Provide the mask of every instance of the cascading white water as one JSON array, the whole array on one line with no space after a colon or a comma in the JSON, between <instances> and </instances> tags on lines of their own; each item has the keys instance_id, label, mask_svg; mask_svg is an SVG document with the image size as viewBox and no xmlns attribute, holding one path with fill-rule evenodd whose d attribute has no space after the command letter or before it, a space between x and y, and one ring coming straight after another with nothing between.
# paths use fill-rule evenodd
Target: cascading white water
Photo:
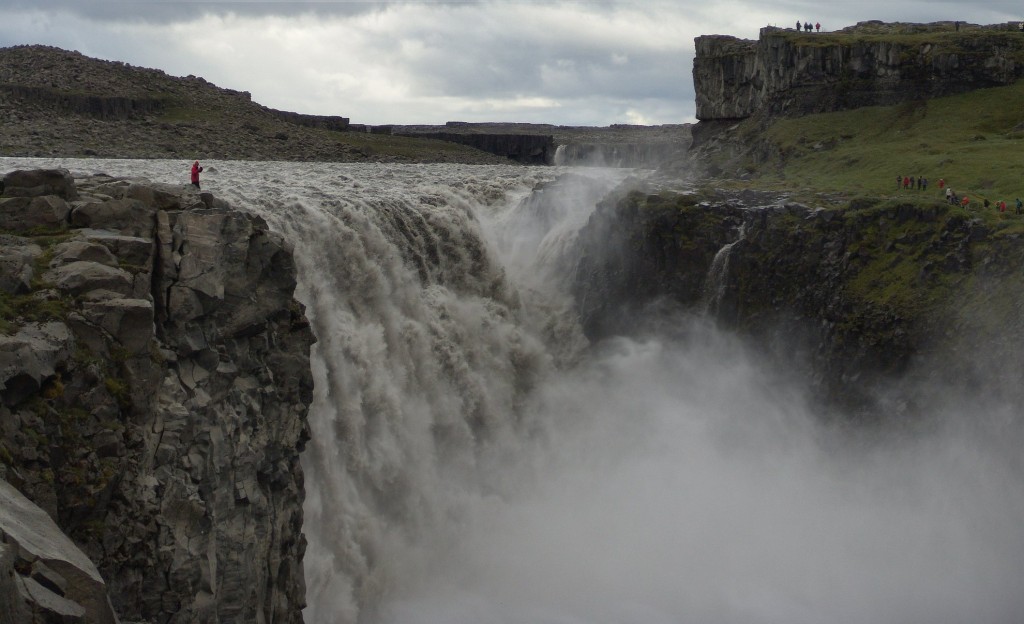
<instances>
[{"instance_id":1,"label":"cascading white water","mask_svg":"<svg viewBox=\"0 0 1024 624\"><path fill-rule=\"evenodd\" d=\"M744 238L745 224L740 226L736 239L722 246L713 258L706 277L702 297L702 303L705 312L716 317L720 311L721 303L725 295L728 284L727 280L729 272L731 258L734 247Z\"/></svg>"},{"instance_id":2,"label":"cascading white water","mask_svg":"<svg viewBox=\"0 0 1024 624\"><path fill-rule=\"evenodd\" d=\"M313 438L305 454L308 623L364 621L383 624L540 623L1015 621L1024 608L1019 582L1024 578L1024 479L1015 434L1020 404L973 394L935 402L931 429L869 443L823 426L803 401L800 381L765 366L738 341L698 318L681 317L649 326L657 329L587 347L573 321L561 270L570 263L574 233L609 180L601 173L532 191L558 170L496 167L225 163L208 166L209 190L259 214L295 243L300 272L299 292L316 332ZM164 161L62 161L71 170L145 176L164 182L184 181L187 163ZM49 166L53 161L6 159L2 167Z\"/></svg>"}]
</instances>

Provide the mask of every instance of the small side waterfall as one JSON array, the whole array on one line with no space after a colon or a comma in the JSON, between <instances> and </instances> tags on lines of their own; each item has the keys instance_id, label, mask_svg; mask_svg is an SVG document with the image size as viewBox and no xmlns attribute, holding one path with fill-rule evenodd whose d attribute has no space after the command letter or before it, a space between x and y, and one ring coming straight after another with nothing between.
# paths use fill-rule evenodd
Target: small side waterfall
<instances>
[{"instance_id":1,"label":"small side waterfall","mask_svg":"<svg viewBox=\"0 0 1024 624\"><path fill-rule=\"evenodd\" d=\"M736 239L720 248L714 257L707 274L702 292L702 306L705 313L713 317L720 315L722 303L727 294L730 263L734 247L744 239L746 227L744 223L739 228Z\"/></svg>"},{"instance_id":2,"label":"small side waterfall","mask_svg":"<svg viewBox=\"0 0 1024 624\"><path fill-rule=\"evenodd\" d=\"M553 164L556 166L562 166L566 164L566 144L559 144L556 148L554 157L553 158Z\"/></svg>"}]
</instances>

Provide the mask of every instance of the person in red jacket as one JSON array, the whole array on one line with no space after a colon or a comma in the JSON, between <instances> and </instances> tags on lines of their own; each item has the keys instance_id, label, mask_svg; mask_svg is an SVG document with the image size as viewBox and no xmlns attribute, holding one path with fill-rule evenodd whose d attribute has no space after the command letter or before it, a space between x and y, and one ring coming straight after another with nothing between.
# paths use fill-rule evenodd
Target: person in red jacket
<instances>
[{"instance_id":1,"label":"person in red jacket","mask_svg":"<svg viewBox=\"0 0 1024 624\"><path fill-rule=\"evenodd\" d=\"M199 173L203 171L203 167L201 167L197 159L193 164L191 170L191 183L198 189L200 188Z\"/></svg>"}]
</instances>

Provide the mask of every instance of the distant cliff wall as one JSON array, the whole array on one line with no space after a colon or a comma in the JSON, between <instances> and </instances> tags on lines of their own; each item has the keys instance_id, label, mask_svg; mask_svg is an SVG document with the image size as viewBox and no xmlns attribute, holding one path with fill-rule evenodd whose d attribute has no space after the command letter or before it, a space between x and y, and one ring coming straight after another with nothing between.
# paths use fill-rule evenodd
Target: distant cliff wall
<instances>
[{"instance_id":1,"label":"distant cliff wall","mask_svg":"<svg viewBox=\"0 0 1024 624\"><path fill-rule=\"evenodd\" d=\"M773 115L801 115L923 99L966 92L980 88L1006 85L1024 77L1024 34L1006 25L983 27L945 23L926 25L887 25L875 22L832 33L805 33L773 27L762 28L757 42L719 35L697 37L693 74L696 93L696 117L702 121L741 119L761 112Z\"/></svg>"},{"instance_id":2,"label":"distant cliff wall","mask_svg":"<svg viewBox=\"0 0 1024 624\"><path fill-rule=\"evenodd\" d=\"M7 84L0 84L0 90L13 96L27 101L49 105L60 111L89 116L105 120L123 120L158 112L170 106L168 100L164 98L105 96L73 93L50 88Z\"/></svg>"},{"instance_id":3,"label":"distant cliff wall","mask_svg":"<svg viewBox=\"0 0 1024 624\"><path fill-rule=\"evenodd\" d=\"M345 117L337 116L312 115L274 109L264 107L262 108L279 118L290 123L307 127L337 131L348 131L351 119Z\"/></svg>"},{"instance_id":4,"label":"distant cliff wall","mask_svg":"<svg viewBox=\"0 0 1024 624\"><path fill-rule=\"evenodd\" d=\"M0 192L0 351L0 476L48 513L96 564L107 585L114 609L124 620L168 623L219 622L301 623L304 603L302 509L304 493L299 454L309 435L305 414L313 392L308 353L313 339L301 305L293 299L296 280L290 247L261 220L193 188L98 176L77 180L60 170L8 173Z\"/></svg>"},{"instance_id":5,"label":"distant cliff wall","mask_svg":"<svg viewBox=\"0 0 1024 624\"><path fill-rule=\"evenodd\" d=\"M440 140L468 146L525 164L544 165L553 163L556 149L553 138L549 135L517 134L466 133L450 132L407 132L395 131L396 135L417 138L424 138Z\"/></svg>"},{"instance_id":6,"label":"distant cliff wall","mask_svg":"<svg viewBox=\"0 0 1024 624\"><path fill-rule=\"evenodd\" d=\"M653 169L672 159L683 157L689 142L660 143L577 143L557 146L552 164L570 166L587 166L641 168Z\"/></svg>"}]
</instances>

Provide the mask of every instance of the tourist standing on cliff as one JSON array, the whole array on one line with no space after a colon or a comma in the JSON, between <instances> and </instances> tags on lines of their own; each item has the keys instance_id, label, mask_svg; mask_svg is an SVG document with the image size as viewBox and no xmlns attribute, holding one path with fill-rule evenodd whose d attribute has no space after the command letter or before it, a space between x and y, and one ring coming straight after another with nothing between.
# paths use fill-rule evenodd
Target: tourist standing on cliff
<instances>
[{"instance_id":1,"label":"tourist standing on cliff","mask_svg":"<svg viewBox=\"0 0 1024 624\"><path fill-rule=\"evenodd\" d=\"M1020 198L1016 198L1016 214L1020 215L1024 213L1024 203Z\"/></svg>"},{"instance_id":2,"label":"tourist standing on cliff","mask_svg":"<svg viewBox=\"0 0 1024 624\"><path fill-rule=\"evenodd\" d=\"M816 32L820 32L820 28L821 28L820 22L816 22L815 24L815 28Z\"/></svg>"},{"instance_id":3,"label":"tourist standing on cliff","mask_svg":"<svg viewBox=\"0 0 1024 624\"><path fill-rule=\"evenodd\" d=\"M195 186L198 189L200 189L199 174L203 171L203 167L200 165L197 159L193 164L191 170L191 184Z\"/></svg>"}]
</instances>

